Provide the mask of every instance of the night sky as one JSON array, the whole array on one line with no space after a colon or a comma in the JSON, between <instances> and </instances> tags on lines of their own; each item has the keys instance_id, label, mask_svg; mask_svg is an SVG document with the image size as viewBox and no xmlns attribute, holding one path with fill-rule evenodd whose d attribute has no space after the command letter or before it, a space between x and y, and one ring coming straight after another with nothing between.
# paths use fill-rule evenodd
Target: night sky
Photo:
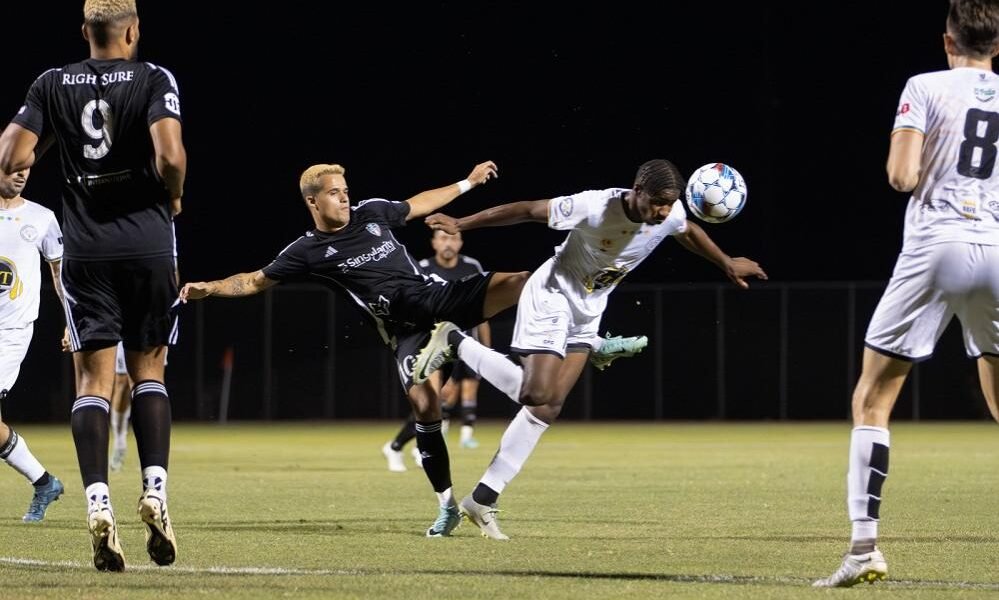
<instances>
[{"instance_id":1,"label":"night sky","mask_svg":"<svg viewBox=\"0 0 999 600\"><path fill-rule=\"evenodd\" d=\"M841 3L808 9L829 11L814 20L796 12L799 3L742 3L735 8L709 3L654 3L280 2L263 11L241 3L138 0L141 23L140 57L171 69L180 85L189 163L184 212L177 223L182 280L214 278L259 268L312 224L296 188L301 170L318 161L344 164L353 202L374 196L402 200L421 191L463 179L478 161L496 160L501 178L460 198L445 211L458 217L501 202L545 198L591 189L631 185L637 166L650 158L669 158L687 174L703 163L724 161L741 171L749 187L748 207L731 223L703 226L729 254L755 257L777 281L887 280L899 248L906 196L888 187L884 167L897 99L909 75L947 67L941 39L948 3ZM13 117L33 79L47 68L83 59L89 52L79 33L83 2L12 3L4 9L4 84L0 100L0 123ZM536 223L467 233L465 251L493 270L534 269L564 236ZM721 273L669 242L629 277L628 282L715 281ZM24 195L58 210L57 157L53 151L37 167ZM429 230L416 220L398 234L417 258L429 254Z\"/></svg>"}]
</instances>

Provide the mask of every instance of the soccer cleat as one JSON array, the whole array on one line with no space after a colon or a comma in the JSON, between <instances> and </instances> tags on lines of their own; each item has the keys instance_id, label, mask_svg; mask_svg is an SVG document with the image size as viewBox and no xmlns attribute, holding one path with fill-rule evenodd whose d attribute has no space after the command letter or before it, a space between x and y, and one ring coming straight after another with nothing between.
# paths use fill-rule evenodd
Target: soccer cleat
<instances>
[{"instance_id":1,"label":"soccer cleat","mask_svg":"<svg viewBox=\"0 0 999 600\"><path fill-rule=\"evenodd\" d=\"M114 448L109 464L110 470L113 472L119 472L122 470L126 453L126 448Z\"/></svg>"},{"instance_id":2,"label":"soccer cleat","mask_svg":"<svg viewBox=\"0 0 999 600\"><path fill-rule=\"evenodd\" d=\"M93 560L95 568L99 571L121 572L125 570L124 558L118 538L116 523L112 510L108 504L92 504L88 514L88 525L91 536L94 555Z\"/></svg>"},{"instance_id":3,"label":"soccer cleat","mask_svg":"<svg viewBox=\"0 0 999 600\"><path fill-rule=\"evenodd\" d=\"M175 561L177 552L176 540L168 514L166 504L159 491L148 487L140 497L138 505L138 513L141 519L146 525L146 548L151 560L161 566L166 566L171 564Z\"/></svg>"},{"instance_id":4,"label":"soccer cleat","mask_svg":"<svg viewBox=\"0 0 999 600\"><path fill-rule=\"evenodd\" d=\"M461 521L461 517L458 507L454 506L440 507L438 516L435 522L426 532L426 537L449 537L454 529L458 527Z\"/></svg>"},{"instance_id":5,"label":"soccer cleat","mask_svg":"<svg viewBox=\"0 0 999 600\"><path fill-rule=\"evenodd\" d=\"M414 446L411 450L411 454L415 464L417 467L422 468L422 464L423 458L421 453L418 447Z\"/></svg>"},{"instance_id":6,"label":"soccer cleat","mask_svg":"<svg viewBox=\"0 0 999 600\"><path fill-rule=\"evenodd\" d=\"M647 336L624 337L620 336L611 336L608 332L599 349L591 353L589 359L592 365L599 370L604 370L617 358L634 356L639 353L647 346L648 340Z\"/></svg>"},{"instance_id":7,"label":"soccer cleat","mask_svg":"<svg viewBox=\"0 0 999 600\"><path fill-rule=\"evenodd\" d=\"M435 326L427 343L418 353L415 360L413 370L413 382L418 385L427 381L432 373L456 358L456 352L449 342L448 337L452 331L460 331L457 326L450 322L442 321Z\"/></svg>"},{"instance_id":8,"label":"soccer cleat","mask_svg":"<svg viewBox=\"0 0 999 600\"><path fill-rule=\"evenodd\" d=\"M883 555L876 547L872 552L856 555L846 555L839 569L829 577L817 580L813 583L813 587L851 587L859 583L867 582L872 584L876 581L883 580L887 577L887 565Z\"/></svg>"},{"instance_id":9,"label":"soccer cleat","mask_svg":"<svg viewBox=\"0 0 999 600\"><path fill-rule=\"evenodd\" d=\"M43 520L48 506L62 495L64 488L63 484L54 476L50 476L48 485L35 487L34 494L27 511L21 519L25 522L39 522Z\"/></svg>"},{"instance_id":10,"label":"soccer cleat","mask_svg":"<svg viewBox=\"0 0 999 600\"><path fill-rule=\"evenodd\" d=\"M476 503L470 494L464 498L460 503L459 508L461 515L481 529L481 536L496 540L505 541L511 539L506 535L500 531L495 515L500 511L494 506L488 506Z\"/></svg>"},{"instance_id":11,"label":"soccer cleat","mask_svg":"<svg viewBox=\"0 0 999 600\"><path fill-rule=\"evenodd\" d=\"M479 442L474 438L470 437L465 439L461 440L460 445L462 448L469 449L474 449L479 447Z\"/></svg>"},{"instance_id":12,"label":"soccer cleat","mask_svg":"<svg viewBox=\"0 0 999 600\"><path fill-rule=\"evenodd\" d=\"M388 464L388 470L392 472L405 472L407 469L403 461L403 453L392 449L391 442L387 442L382 448L382 452L386 459Z\"/></svg>"}]
</instances>

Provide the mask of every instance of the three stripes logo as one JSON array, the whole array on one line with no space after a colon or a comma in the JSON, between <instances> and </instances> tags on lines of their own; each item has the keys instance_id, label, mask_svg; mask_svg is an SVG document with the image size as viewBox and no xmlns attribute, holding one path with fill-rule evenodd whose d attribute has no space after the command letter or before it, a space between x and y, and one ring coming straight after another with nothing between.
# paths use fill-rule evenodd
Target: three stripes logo
<instances>
[{"instance_id":1,"label":"three stripes logo","mask_svg":"<svg viewBox=\"0 0 999 600\"><path fill-rule=\"evenodd\" d=\"M338 253L338 251L331 245L329 245L326 250L325 253L324 258L328 258Z\"/></svg>"}]
</instances>

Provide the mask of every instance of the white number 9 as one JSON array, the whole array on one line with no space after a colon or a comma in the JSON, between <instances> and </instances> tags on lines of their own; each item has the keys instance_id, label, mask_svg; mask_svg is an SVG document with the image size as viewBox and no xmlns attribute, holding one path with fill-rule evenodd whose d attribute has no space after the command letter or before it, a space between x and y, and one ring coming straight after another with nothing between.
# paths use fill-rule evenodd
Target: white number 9
<instances>
[{"instance_id":1,"label":"white number 9","mask_svg":"<svg viewBox=\"0 0 999 600\"><path fill-rule=\"evenodd\" d=\"M96 142L101 142L97 147L90 144L84 144L83 153L85 158L96 160L102 158L109 152L112 141L111 137L112 111L110 106L104 99L92 100L84 106L81 116L81 122L85 133ZM99 129L94 126L94 111L99 111L103 119L103 126Z\"/></svg>"}]
</instances>

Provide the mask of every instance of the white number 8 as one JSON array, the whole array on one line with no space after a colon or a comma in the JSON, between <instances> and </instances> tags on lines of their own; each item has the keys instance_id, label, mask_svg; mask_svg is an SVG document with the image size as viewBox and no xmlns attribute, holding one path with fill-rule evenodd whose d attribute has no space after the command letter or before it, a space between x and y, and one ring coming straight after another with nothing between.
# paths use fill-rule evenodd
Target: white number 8
<instances>
[{"instance_id":1,"label":"white number 8","mask_svg":"<svg viewBox=\"0 0 999 600\"><path fill-rule=\"evenodd\" d=\"M84 144L83 149L84 158L96 160L104 157L109 152L112 141L111 134L112 111L110 106L104 99L92 100L84 106L81 116L81 123L86 134L96 142L101 142L97 147L90 144ZM99 129L94 126L94 111L99 111L103 119L103 126Z\"/></svg>"}]
</instances>

